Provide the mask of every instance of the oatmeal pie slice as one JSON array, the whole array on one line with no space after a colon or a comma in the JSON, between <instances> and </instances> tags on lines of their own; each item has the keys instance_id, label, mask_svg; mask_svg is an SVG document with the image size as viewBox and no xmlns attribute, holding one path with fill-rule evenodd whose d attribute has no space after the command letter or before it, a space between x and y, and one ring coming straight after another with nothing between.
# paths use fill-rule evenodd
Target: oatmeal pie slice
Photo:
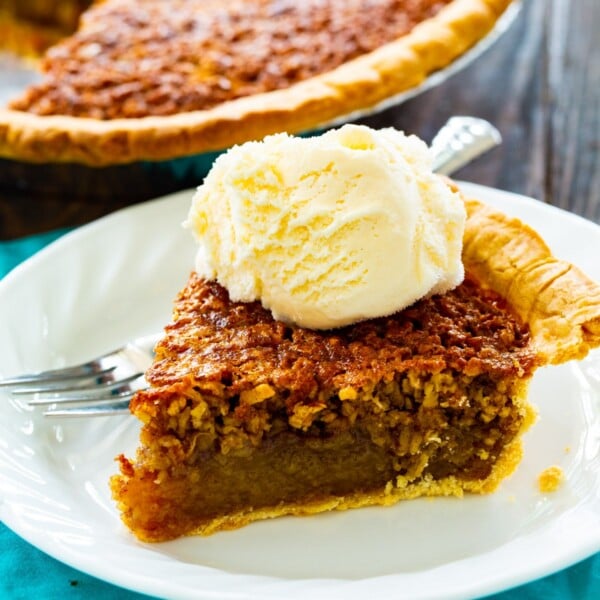
<instances>
[{"instance_id":1,"label":"oatmeal pie slice","mask_svg":"<svg viewBox=\"0 0 600 600\"><path fill-rule=\"evenodd\" d=\"M422 82L429 74L450 64L490 31L512 0L305 0L235 0L225 3L215 0L103 0L84 13L78 32L50 49L42 63L44 78L0 112L0 157L32 162L77 162L95 166L180 157L220 149L277 131L304 132L360 110L368 109Z\"/></svg>"},{"instance_id":2,"label":"oatmeal pie slice","mask_svg":"<svg viewBox=\"0 0 600 600\"><path fill-rule=\"evenodd\" d=\"M423 300L389 317L374 319L329 332L291 327L275 320L258 304L233 303L224 288L193 275L175 302L174 318L157 348L156 360L146 376L152 387L137 394L130 407L142 422L141 445L135 458L119 457L121 473L112 477L111 487L125 523L141 541L157 541L239 527L258 519L372 505L389 505L406 498L490 492L516 468L521 456L520 436L535 418L526 398L527 385L537 367L581 358L600 343L600 288L573 266L553 257L544 242L527 226L473 200L469 200L463 259L467 275L463 284L449 292Z\"/></svg>"}]
</instances>

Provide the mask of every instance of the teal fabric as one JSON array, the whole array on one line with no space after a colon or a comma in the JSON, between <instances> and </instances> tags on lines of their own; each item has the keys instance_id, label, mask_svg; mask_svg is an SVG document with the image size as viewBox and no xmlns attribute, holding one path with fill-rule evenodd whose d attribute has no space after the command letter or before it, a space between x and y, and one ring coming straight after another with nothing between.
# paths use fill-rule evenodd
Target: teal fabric
<instances>
[{"instance_id":1,"label":"teal fabric","mask_svg":"<svg viewBox=\"0 0 600 600\"><path fill-rule=\"evenodd\" d=\"M23 261L45 246L59 238L69 230L63 228L62 230L52 231L47 233L14 240L4 241L0 241L0 278L4 277L7 273Z\"/></svg>"},{"instance_id":2,"label":"teal fabric","mask_svg":"<svg viewBox=\"0 0 600 600\"><path fill-rule=\"evenodd\" d=\"M127 591L80 572L57 561L29 544L20 538L4 525L0 523L0 599L5 600L50 600L54 599L73 600L146 600L147 596Z\"/></svg>"},{"instance_id":3,"label":"teal fabric","mask_svg":"<svg viewBox=\"0 0 600 600\"><path fill-rule=\"evenodd\" d=\"M20 600L61 598L65 600L113 600L144 600L150 597L121 589L85 574L63 564L45 554L20 538L0 522L0 600ZM490 596L485 600L598 600L600 596L600 553L591 557L565 570L520 587ZM62 230L13 241L0 241L0 278L21 262L66 232Z\"/></svg>"}]
</instances>

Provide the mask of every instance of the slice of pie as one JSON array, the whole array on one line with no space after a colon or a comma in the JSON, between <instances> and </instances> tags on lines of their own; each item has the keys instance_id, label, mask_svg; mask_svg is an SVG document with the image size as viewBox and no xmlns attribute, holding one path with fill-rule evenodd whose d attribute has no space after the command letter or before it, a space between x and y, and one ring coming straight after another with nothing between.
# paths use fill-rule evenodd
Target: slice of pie
<instances>
[{"instance_id":1,"label":"slice of pie","mask_svg":"<svg viewBox=\"0 0 600 600\"><path fill-rule=\"evenodd\" d=\"M512 0L308 0L237 0L225 3L215 0L103 0L84 13L79 30L49 51L42 64L44 78L0 112L0 153L2 157L34 162L78 162L96 166L136 161L168 159L216 150L278 131L306 131L377 104L421 83L429 74L450 64L487 34L508 7Z\"/></svg>"},{"instance_id":2,"label":"slice of pie","mask_svg":"<svg viewBox=\"0 0 600 600\"><path fill-rule=\"evenodd\" d=\"M425 299L396 314L328 331L313 331L279 323L258 303L232 303L225 288L192 275L175 303L174 319L157 348L156 360L146 376L152 387L136 395L130 409L143 422L140 447L135 458L119 457L121 473L111 478L111 487L125 523L141 541L157 541L239 527L258 519L372 505L389 505L403 499L425 496L492 492L515 468L521 457L520 436L535 418L526 398L527 385L537 367L581 358L600 343L600 288L573 266L553 257L544 242L527 226L473 200L467 200L468 217L464 241L465 282L452 291Z\"/></svg>"}]
</instances>

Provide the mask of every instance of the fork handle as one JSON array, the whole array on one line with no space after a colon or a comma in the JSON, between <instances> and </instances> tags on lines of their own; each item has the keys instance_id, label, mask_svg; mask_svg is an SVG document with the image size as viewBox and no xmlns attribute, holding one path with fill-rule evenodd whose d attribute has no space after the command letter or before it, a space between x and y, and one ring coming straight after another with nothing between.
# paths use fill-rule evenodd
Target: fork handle
<instances>
[{"instance_id":1,"label":"fork handle","mask_svg":"<svg viewBox=\"0 0 600 600\"><path fill-rule=\"evenodd\" d=\"M431 142L431 149L434 156L433 170L439 174L450 175L491 149L501 143L501 136L498 130L486 120L478 118L465 116L455 116L450 119L440 130Z\"/></svg>"}]
</instances>

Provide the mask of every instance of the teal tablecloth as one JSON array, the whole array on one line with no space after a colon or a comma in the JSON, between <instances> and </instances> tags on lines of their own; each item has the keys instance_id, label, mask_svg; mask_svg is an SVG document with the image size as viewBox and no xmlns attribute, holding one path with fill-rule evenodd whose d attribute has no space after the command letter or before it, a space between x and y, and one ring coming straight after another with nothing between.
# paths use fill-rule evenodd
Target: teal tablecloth
<instances>
[{"instance_id":1,"label":"teal tablecloth","mask_svg":"<svg viewBox=\"0 0 600 600\"><path fill-rule=\"evenodd\" d=\"M0 522L0 600L60 599L127 600L142 600L149 597L119 588L71 568L50 557L21 539ZM600 600L600 552L570 568L520 587L491 596L487 600ZM0 241L0 277L31 255L62 235L65 231L58 231L14 241Z\"/></svg>"}]
</instances>

